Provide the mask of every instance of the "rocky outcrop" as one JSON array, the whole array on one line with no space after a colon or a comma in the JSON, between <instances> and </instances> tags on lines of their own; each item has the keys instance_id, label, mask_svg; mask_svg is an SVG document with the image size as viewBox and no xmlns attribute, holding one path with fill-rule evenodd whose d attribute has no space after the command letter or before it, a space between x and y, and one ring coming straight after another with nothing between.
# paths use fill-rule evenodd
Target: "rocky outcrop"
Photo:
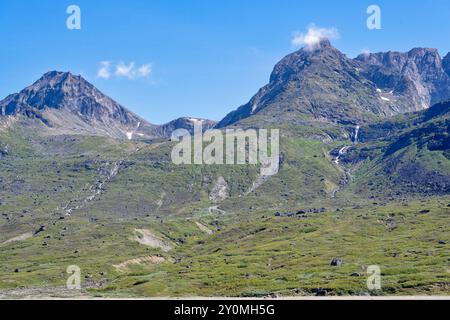
<instances>
[{"instance_id":1,"label":"rocky outcrop","mask_svg":"<svg viewBox=\"0 0 450 320\"><path fill-rule=\"evenodd\" d=\"M229 197L229 188L228 184L222 176L220 176L217 180L212 190L209 195L209 197L210 201L215 202L217 203L226 199Z\"/></svg>"},{"instance_id":2,"label":"rocky outcrop","mask_svg":"<svg viewBox=\"0 0 450 320\"><path fill-rule=\"evenodd\" d=\"M339 267L343 265L344 264L344 260L341 258L339 257L335 257L337 258L333 258L330 264L332 266Z\"/></svg>"}]
</instances>

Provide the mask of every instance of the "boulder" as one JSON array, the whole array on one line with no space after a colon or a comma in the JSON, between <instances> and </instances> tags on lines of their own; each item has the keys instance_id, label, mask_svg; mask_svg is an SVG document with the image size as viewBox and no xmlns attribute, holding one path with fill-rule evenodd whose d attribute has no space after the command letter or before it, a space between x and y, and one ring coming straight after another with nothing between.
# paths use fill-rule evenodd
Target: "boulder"
<instances>
[{"instance_id":1,"label":"boulder","mask_svg":"<svg viewBox=\"0 0 450 320\"><path fill-rule=\"evenodd\" d=\"M343 265L344 261L342 258L338 257L334 258L333 258L330 264L332 266L336 266L338 267Z\"/></svg>"}]
</instances>

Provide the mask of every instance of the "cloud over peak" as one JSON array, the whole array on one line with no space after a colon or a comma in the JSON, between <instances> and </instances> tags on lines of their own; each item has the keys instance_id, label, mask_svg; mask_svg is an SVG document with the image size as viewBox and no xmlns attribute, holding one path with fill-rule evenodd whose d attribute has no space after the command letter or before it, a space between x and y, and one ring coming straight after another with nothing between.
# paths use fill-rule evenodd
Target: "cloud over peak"
<instances>
[{"instance_id":1,"label":"cloud over peak","mask_svg":"<svg viewBox=\"0 0 450 320\"><path fill-rule=\"evenodd\" d=\"M327 39L330 40L338 39L340 36L338 30L335 28L320 28L315 25L316 24L312 24L308 26L307 34L299 32L295 32L292 41L292 45L297 47L300 46L304 46L309 49L312 49L323 40Z\"/></svg>"}]
</instances>

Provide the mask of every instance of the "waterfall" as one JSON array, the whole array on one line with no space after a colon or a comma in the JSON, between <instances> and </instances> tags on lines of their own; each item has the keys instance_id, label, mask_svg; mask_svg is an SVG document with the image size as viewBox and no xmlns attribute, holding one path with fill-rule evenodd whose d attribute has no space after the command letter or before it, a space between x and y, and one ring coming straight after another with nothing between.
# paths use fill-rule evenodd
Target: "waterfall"
<instances>
[{"instance_id":1,"label":"waterfall","mask_svg":"<svg viewBox=\"0 0 450 320\"><path fill-rule=\"evenodd\" d=\"M355 129L354 138L353 143L356 144L358 143L358 137L359 135L360 127L358 124Z\"/></svg>"},{"instance_id":2,"label":"waterfall","mask_svg":"<svg viewBox=\"0 0 450 320\"><path fill-rule=\"evenodd\" d=\"M338 154L334 161L335 164L339 164L340 160L341 157L347 153L351 146L343 146L338 152ZM360 127L359 125L356 125L355 130L353 136L353 144L357 144L359 135Z\"/></svg>"},{"instance_id":3,"label":"waterfall","mask_svg":"<svg viewBox=\"0 0 450 320\"><path fill-rule=\"evenodd\" d=\"M337 156L334 161L335 164L339 164L340 159L343 155L347 154L346 153L350 147L351 146L344 146L346 147L342 147L339 151Z\"/></svg>"}]
</instances>

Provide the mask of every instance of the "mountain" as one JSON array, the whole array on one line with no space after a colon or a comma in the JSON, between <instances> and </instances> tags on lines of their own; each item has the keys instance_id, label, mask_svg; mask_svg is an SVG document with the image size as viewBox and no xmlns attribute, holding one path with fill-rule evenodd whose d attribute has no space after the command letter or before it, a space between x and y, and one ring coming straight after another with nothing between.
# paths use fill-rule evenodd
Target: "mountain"
<instances>
[{"instance_id":1,"label":"mountain","mask_svg":"<svg viewBox=\"0 0 450 320\"><path fill-rule=\"evenodd\" d=\"M385 53L361 55L354 59L349 58L332 46L328 40L324 40L312 48L306 47L283 58L275 67L270 77L269 84L263 87L249 102L226 116L216 127L222 128L237 123L244 125L255 125L279 123L294 123L306 120L337 123L366 123L375 119L402 113L425 109L434 103L450 98L449 55L443 60L435 49L414 49L407 53Z\"/></svg>"},{"instance_id":2,"label":"mountain","mask_svg":"<svg viewBox=\"0 0 450 320\"><path fill-rule=\"evenodd\" d=\"M449 70L449 55L442 60L427 49L404 56L403 73L380 56L349 59L325 41L313 49L303 49L283 59L275 68L270 81L250 102L217 126L234 125L259 126L263 124L276 125L280 130L279 173L271 176L263 175L260 164L219 165L175 165L171 156L175 142L164 138L179 127L192 131L193 124L203 122L204 128L215 125L212 121L195 118L181 118L161 126L149 124L104 95L83 79L70 73L52 72L21 92L10 96L0 103L0 298L12 295L59 297L66 284L65 269L72 263L82 267L83 297L157 297L164 296L253 297L315 295L425 295L447 295L450 281L448 266L450 167L450 102L441 102L423 111L421 103L445 96L445 76ZM383 288L375 292L368 291L366 282L361 276L372 263L383 267Z\"/></svg>"},{"instance_id":3,"label":"mountain","mask_svg":"<svg viewBox=\"0 0 450 320\"><path fill-rule=\"evenodd\" d=\"M204 131L216 125L214 121L204 119L185 117L180 118L159 126L151 124L130 111L101 92L83 78L67 72L52 71L45 74L32 85L18 93L10 95L0 102L0 119L10 117L19 118L23 126L37 125L51 134L78 134L97 135L130 140L169 137L174 130L182 128L193 132L194 123L202 123Z\"/></svg>"},{"instance_id":4,"label":"mountain","mask_svg":"<svg viewBox=\"0 0 450 320\"><path fill-rule=\"evenodd\" d=\"M436 49L424 48L416 48L406 53L397 52L393 52L369 54L362 54L355 59L361 62L363 70L362 73L366 78L376 84L382 94L392 106L394 108L398 108L398 113L402 113L406 110L399 106L410 105L413 110L421 110L429 107L450 97L450 78L448 72L448 62L444 62Z\"/></svg>"},{"instance_id":5,"label":"mountain","mask_svg":"<svg viewBox=\"0 0 450 320\"><path fill-rule=\"evenodd\" d=\"M188 130L192 135L194 131L194 124L200 125L201 123L203 131L213 128L216 124L216 122L211 120L197 118L187 117L181 117L163 125L159 126L157 130L158 134L165 137L170 137L173 131L180 129L184 129Z\"/></svg>"},{"instance_id":6,"label":"mountain","mask_svg":"<svg viewBox=\"0 0 450 320\"><path fill-rule=\"evenodd\" d=\"M134 137L151 138L156 136L156 127L128 110L101 92L83 78L67 72L52 71L45 74L36 82L18 93L10 95L0 102L0 116L8 116L17 118L25 124L38 126L53 134L80 134L101 135L116 138L126 138L130 139Z\"/></svg>"}]
</instances>

